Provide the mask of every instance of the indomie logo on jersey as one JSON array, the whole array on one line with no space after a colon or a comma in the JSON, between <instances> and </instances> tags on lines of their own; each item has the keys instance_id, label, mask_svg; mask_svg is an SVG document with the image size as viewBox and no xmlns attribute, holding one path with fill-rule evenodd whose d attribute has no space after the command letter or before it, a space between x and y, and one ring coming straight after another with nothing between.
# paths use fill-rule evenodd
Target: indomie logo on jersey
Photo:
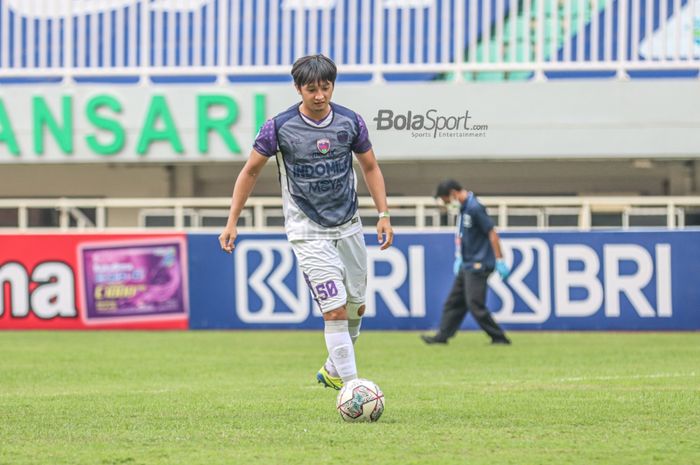
<instances>
[{"instance_id":1,"label":"indomie logo on jersey","mask_svg":"<svg viewBox=\"0 0 700 465\"><path fill-rule=\"evenodd\" d=\"M331 160L333 161L319 162L311 164L296 165L292 165L290 170L293 177L298 178L313 179L317 179L331 176L336 177L347 172L348 166L348 161L344 160Z\"/></svg>"},{"instance_id":2,"label":"indomie logo on jersey","mask_svg":"<svg viewBox=\"0 0 700 465\"><path fill-rule=\"evenodd\" d=\"M317 140L316 146L320 153L325 155L329 152L330 148L330 140L326 138L322 138L322 139Z\"/></svg>"}]
</instances>

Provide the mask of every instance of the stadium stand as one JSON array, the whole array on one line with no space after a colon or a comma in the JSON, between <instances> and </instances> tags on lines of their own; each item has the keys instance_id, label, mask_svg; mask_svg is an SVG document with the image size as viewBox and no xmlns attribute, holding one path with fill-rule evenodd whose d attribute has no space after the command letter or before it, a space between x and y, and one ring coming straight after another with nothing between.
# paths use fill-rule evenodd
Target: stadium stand
<instances>
[{"instance_id":1,"label":"stadium stand","mask_svg":"<svg viewBox=\"0 0 700 465\"><path fill-rule=\"evenodd\" d=\"M289 85L289 66L300 54L326 53L339 64L342 85L355 80L351 92L378 93L376 85L394 92L408 80L419 90L452 83L466 102L490 91L495 108L528 95L553 109L562 98L580 95L582 86L600 81L601 102L617 92L616 85L631 80L650 90L663 90L649 105L692 98L685 89L669 96L667 91L696 78L700 67L700 1L687 0L225 0L0 0L0 98L41 86L48 94L115 83L119 89L139 88L168 89L168 84L222 86L273 89ZM405 213L405 224L419 227L445 224L428 195L437 179L450 172L485 197L501 227L576 227L692 226L700 223L695 195L700 191L699 147L673 151L674 143L647 151L605 138L603 129L585 134L591 145L576 151L576 144L546 153L525 143L516 154L505 149L464 149L443 158L439 149L411 155L391 154L382 163L392 199ZM142 163L114 158L88 163L80 162L81 147L76 147L76 159L57 163L50 152L31 161L7 152L7 134L0 139L0 199L0 226L12 228L47 227L218 227L230 185L245 158L239 158L220 164L176 157ZM252 204L246 220L252 228L280 225L280 205L261 199ZM694 119L681 113L653 123L672 130L691 130ZM635 109L610 118L635 128L640 147L651 145L640 139L647 123L635 120ZM277 195L275 166L268 166L256 193L263 196ZM572 113L565 108L527 129L544 133ZM508 115L490 124L492 129L512 124ZM18 126L17 111L7 106L7 120ZM552 81L569 82L586 82L562 89ZM541 95L536 83L550 81ZM378 155L389 152L384 142ZM505 136L493 146L505 145Z\"/></svg>"},{"instance_id":2,"label":"stadium stand","mask_svg":"<svg viewBox=\"0 0 700 465\"><path fill-rule=\"evenodd\" d=\"M436 72L483 69L476 80L527 79L532 73L556 72L609 71L628 73L632 71L697 70L697 56L689 52L696 46L696 3L691 0L674 1L656 0L472 0L157 0L1 0L0 5L0 66L3 80L39 79L50 82L76 78L104 78L118 81L126 77L159 79L165 76L238 79L245 74L259 80L271 75L286 76L294 57L320 51L337 61L343 73L370 73L376 78L403 72L405 80L439 78Z\"/></svg>"}]
</instances>

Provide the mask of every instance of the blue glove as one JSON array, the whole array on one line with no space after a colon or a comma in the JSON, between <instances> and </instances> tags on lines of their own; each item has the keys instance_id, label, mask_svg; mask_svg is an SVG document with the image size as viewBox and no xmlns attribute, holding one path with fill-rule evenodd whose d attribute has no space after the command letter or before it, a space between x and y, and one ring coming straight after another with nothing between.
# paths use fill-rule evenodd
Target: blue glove
<instances>
[{"instance_id":1,"label":"blue glove","mask_svg":"<svg viewBox=\"0 0 700 465\"><path fill-rule=\"evenodd\" d=\"M458 275L461 269L463 261L461 256L456 256L455 259L453 266L453 271L455 276Z\"/></svg>"},{"instance_id":2,"label":"blue glove","mask_svg":"<svg viewBox=\"0 0 700 465\"><path fill-rule=\"evenodd\" d=\"M510 270L508 266L503 259L500 259L496 260L496 270L500 276L502 280L506 280L510 274Z\"/></svg>"}]
</instances>

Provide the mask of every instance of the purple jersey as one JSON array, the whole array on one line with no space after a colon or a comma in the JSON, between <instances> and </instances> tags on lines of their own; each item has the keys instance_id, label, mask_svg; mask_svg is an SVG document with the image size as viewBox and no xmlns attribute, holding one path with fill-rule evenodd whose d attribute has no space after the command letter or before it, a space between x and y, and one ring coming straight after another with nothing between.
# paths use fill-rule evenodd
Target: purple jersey
<instances>
[{"instance_id":1,"label":"purple jersey","mask_svg":"<svg viewBox=\"0 0 700 465\"><path fill-rule=\"evenodd\" d=\"M253 146L256 151L262 155L269 157L276 155L278 147L275 123L275 118L266 121L259 131ZM372 148L366 124L364 120L360 115L355 113L359 130L356 137L351 146L352 151L359 154L364 153Z\"/></svg>"},{"instance_id":2,"label":"purple jersey","mask_svg":"<svg viewBox=\"0 0 700 465\"><path fill-rule=\"evenodd\" d=\"M309 238L326 237L338 228L347 229L351 224L353 230L360 226L357 211L356 177L352 165L352 152L360 154L367 152L372 148L366 125L360 116L347 108L331 103L331 114L321 122L316 122L301 114L297 104L265 123L261 129L254 144L254 149L264 156L277 156L285 206L285 223L289 237ZM294 224L308 219L313 223L297 229ZM313 232L307 234L301 230Z\"/></svg>"}]
</instances>

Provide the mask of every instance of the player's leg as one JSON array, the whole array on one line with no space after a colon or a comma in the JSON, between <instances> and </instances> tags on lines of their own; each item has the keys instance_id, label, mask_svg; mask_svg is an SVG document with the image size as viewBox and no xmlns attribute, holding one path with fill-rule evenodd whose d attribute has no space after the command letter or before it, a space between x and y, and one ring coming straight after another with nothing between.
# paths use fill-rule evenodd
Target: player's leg
<instances>
[{"instance_id":1,"label":"player's leg","mask_svg":"<svg viewBox=\"0 0 700 465\"><path fill-rule=\"evenodd\" d=\"M346 307L347 295L344 283L344 277L345 271L336 248L331 240L305 240L301 241L292 241L292 246L311 292L323 315L324 321L324 335L328 352L339 377L329 376L325 378L320 370L318 381L330 387L339 389L343 381L355 379L357 375L353 346L348 327L348 317Z\"/></svg>"},{"instance_id":2,"label":"player's leg","mask_svg":"<svg viewBox=\"0 0 700 465\"><path fill-rule=\"evenodd\" d=\"M495 321L485 304L487 288L487 281L489 273L481 272L467 272L465 274L465 297L467 301L467 307L480 327L491 337L493 343L498 343L509 344L510 342L499 325Z\"/></svg>"},{"instance_id":3,"label":"player's leg","mask_svg":"<svg viewBox=\"0 0 700 465\"><path fill-rule=\"evenodd\" d=\"M365 310L365 304L348 303L346 306L348 321L348 332L354 346L359 337L361 325L361 318ZM327 376L331 378L340 378L340 375L334 364L330 354L319 372L323 376Z\"/></svg>"},{"instance_id":4,"label":"player's leg","mask_svg":"<svg viewBox=\"0 0 700 465\"><path fill-rule=\"evenodd\" d=\"M353 344L357 343L360 333L362 318L365 311L365 298L367 282L367 254L363 233L359 232L354 235L336 241L336 246L345 271L344 283L347 295L347 302L346 307L348 318L348 328ZM338 376L337 371L330 356L322 368L332 376Z\"/></svg>"},{"instance_id":5,"label":"player's leg","mask_svg":"<svg viewBox=\"0 0 700 465\"><path fill-rule=\"evenodd\" d=\"M346 270L345 282L348 299L347 304L348 318L351 338L354 344L359 337L362 319L365 311L367 280L367 252L363 233L359 232L351 236L343 239L338 243L339 254Z\"/></svg>"},{"instance_id":6,"label":"player's leg","mask_svg":"<svg viewBox=\"0 0 700 465\"><path fill-rule=\"evenodd\" d=\"M329 356L339 376L342 381L341 385L349 381L357 378L357 371L353 343L349 332L348 317L346 307L342 306L333 310L325 312L323 314L325 328L324 333Z\"/></svg>"},{"instance_id":7,"label":"player's leg","mask_svg":"<svg viewBox=\"0 0 700 465\"><path fill-rule=\"evenodd\" d=\"M454 280L452 288L444 304L439 330L434 336L421 336L426 343L444 343L455 334L461 325L467 312L467 303L465 299L465 284L464 280L465 270L461 270Z\"/></svg>"}]
</instances>

